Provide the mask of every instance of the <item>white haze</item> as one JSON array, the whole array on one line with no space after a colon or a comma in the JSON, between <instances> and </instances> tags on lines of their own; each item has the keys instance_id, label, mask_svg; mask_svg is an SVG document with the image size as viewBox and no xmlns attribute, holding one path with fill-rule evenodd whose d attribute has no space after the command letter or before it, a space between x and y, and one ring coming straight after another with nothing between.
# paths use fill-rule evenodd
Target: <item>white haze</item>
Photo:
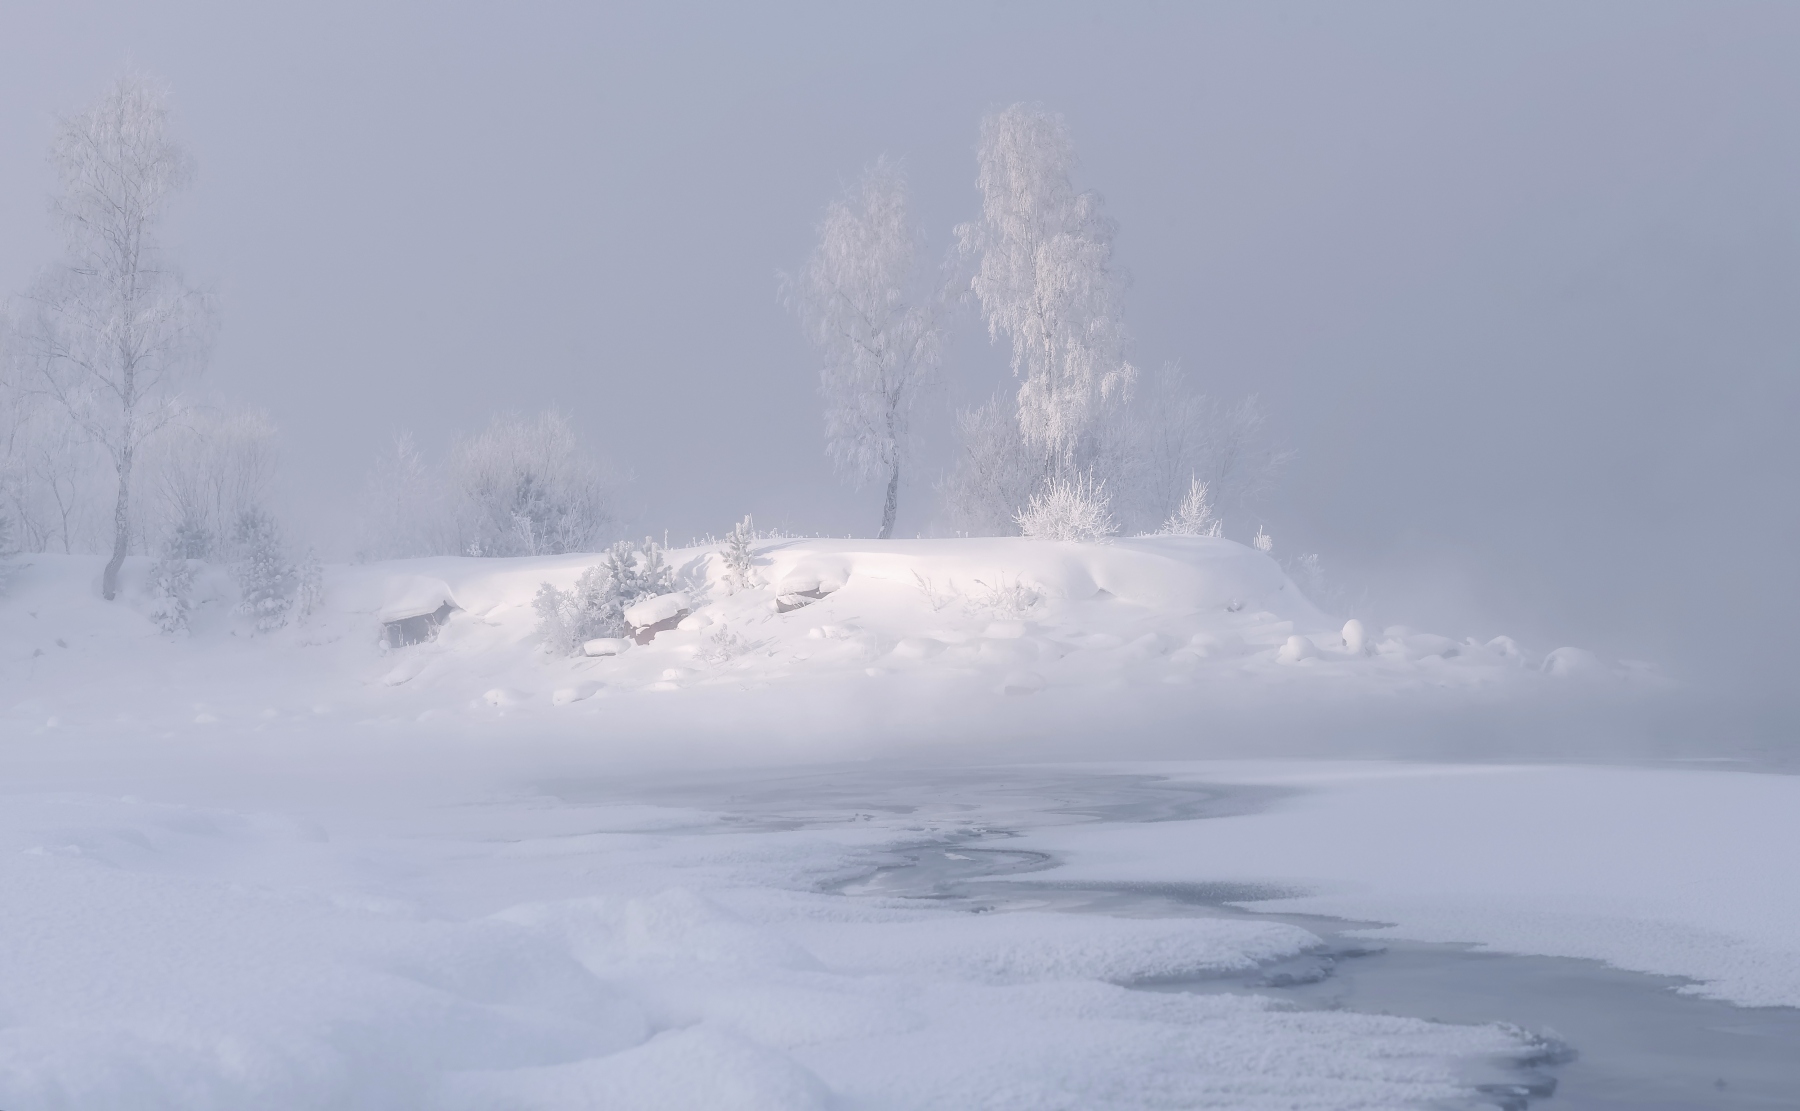
<instances>
[{"instance_id":1,"label":"white haze","mask_svg":"<svg viewBox=\"0 0 1800 1111\"><path fill-rule=\"evenodd\" d=\"M1022 99L1064 113L1082 160L1076 184L1103 193L1132 282L1125 303L1139 367L1175 361L1221 399L1257 392L1295 461L1256 519L1226 522L1236 540L1266 525L1282 556L1310 552L1373 619L1649 658L1680 675L1750 681L1778 702L1795 618L1796 355L1800 355L1800 139L1791 124L1800 11L1769 5L1629 3L1452 7L1437 5L911 5L878 13L827 6L601 8L318 4L278 12L205 4L15 6L0 37L0 289L20 290L58 251L46 204L53 119L90 103L130 63L170 81L180 135L200 165L170 235L191 275L219 290L221 329L207 388L268 410L280 429L289 511L331 550L364 474L400 427L434 460L500 410L561 406L622 473L629 520L675 538L724 530L741 515L802 532L874 534L882 490L842 486L825 457L813 355L778 299L775 272L802 264L825 205L877 155L901 156L934 251L976 210L974 147L983 112ZM983 399L1006 373L1006 354L965 317L945 356L949 402ZM902 494L898 536L928 527L932 491L916 479ZM924 406L928 446L921 472L942 468L948 405Z\"/></svg>"}]
</instances>

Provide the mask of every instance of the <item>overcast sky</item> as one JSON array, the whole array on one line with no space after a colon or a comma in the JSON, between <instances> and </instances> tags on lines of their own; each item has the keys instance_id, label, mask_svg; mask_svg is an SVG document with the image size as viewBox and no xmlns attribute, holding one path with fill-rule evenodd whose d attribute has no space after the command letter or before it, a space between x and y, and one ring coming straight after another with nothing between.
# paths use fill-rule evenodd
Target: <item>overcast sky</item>
<instances>
[{"instance_id":1,"label":"overcast sky","mask_svg":"<svg viewBox=\"0 0 1800 1111\"><path fill-rule=\"evenodd\" d=\"M823 455L813 362L777 298L776 270L799 265L825 202L877 154L903 156L936 248L976 209L973 149L982 112L1021 99L1064 113L1083 158L1078 184L1098 190L1118 223L1139 365L1176 360L1221 398L1257 392L1296 460L1257 521L1228 522L1234 536L1265 522L1282 555L1318 551L1330 576L1381 621L1651 658L1688 674L1722 663L1780 681L1796 631L1796 364L1800 357L1800 5L1622 3L777 5L11 3L0 23L0 285L15 291L57 252L46 212L52 120L91 101L129 64L167 79L200 173L171 230L190 275L221 293L223 326L207 388L267 408L281 428L293 516L325 531L391 430L409 427L431 455L502 408L566 407L593 445L633 478L626 497L639 527L678 538L722 529L743 512L800 531L873 533L881 493L838 484ZM971 325L950 348L946 405L986 395L1004 374L1004 355ZM902 500L902 533L930 526L932 458Z\"/></svg>"}]
</instances>

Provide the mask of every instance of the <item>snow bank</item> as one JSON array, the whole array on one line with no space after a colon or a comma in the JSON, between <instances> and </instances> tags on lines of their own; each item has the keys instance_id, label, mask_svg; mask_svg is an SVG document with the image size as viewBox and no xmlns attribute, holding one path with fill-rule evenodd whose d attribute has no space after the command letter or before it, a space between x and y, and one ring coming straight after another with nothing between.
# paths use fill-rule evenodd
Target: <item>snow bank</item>
<instances>
[{"instance_id":1,"label":"snow bank","mask_svg":"<svg viewBox=\"0 0 1800 1111\"><path fill-rule=\"evenodd\" d=\"M887 541L783 540L757 543L752 588L729 589L716 550L697 548L667 552L679 590L631 608L639 646L592 641L578 657L548 654L537 638L534 598L544 582L568 590L597 556L429 559L328 568L322 609L288 628L262 636L234 612L228 577L209 571L189 637L162 638L148 616L144 561L127 560L120 606L92 597L97 558L33 556L0 602L1 720L26 731L132 725L149 736L207 726L306 730L322 705L338 723L445 730L499 726L574 737L604 736L611 752L639 737L781 735L842 745L906 737L1077 737L1133 720L1169 736L1198 720L1247 722L1318 705L1315 717L1342 722L1345 699L1376 707L1458 703L1482 707L1577 690L1642 686L1589 654L1565 648L1539 661L1502 636L1478 644L1392 626L1380 635L1323 615L1266 554L1219 538L1149 537L1094 544L995 539ZM428 627L382 632L408 620Z\"/></svg>"}]
</instances>

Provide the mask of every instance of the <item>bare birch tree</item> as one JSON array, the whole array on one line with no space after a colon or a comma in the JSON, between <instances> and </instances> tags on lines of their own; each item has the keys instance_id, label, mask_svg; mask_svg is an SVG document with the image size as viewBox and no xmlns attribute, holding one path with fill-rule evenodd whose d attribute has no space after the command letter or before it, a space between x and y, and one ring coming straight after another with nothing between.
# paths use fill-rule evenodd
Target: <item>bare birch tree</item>
<instances>
[{"instance_id":1,"label":"bare birch tree","mask_svg":"<svg viewBox=\"0 0 1800 1111\"><path fill-rule=\"evenodd\" d=\"M884 158L873 164L846 197L832 202L820 224L818 246L799 275L786 281L786 293L806 335L822 355L821 380L828 450L841 472L859 484L884 478L887 483L879 538L892 537L900 480L909 445L909 419L912 406L937 366L941 341L939 298L928 289L922 265L923 237L909 215L905 179L899 165Z\"/></svg>"},{"instance_id":2,"label":"bare birch tree","mask_svg":"<svg viewBox=\"0 0 1800 1111\"><path fill-rule=\"evenodd\" d=\"M39 280L26 300L22 356L35 368L34 387L54 400L88 439L104 448L116 476L111 555L103 577L103 596L113 600L131 536L134 469L143 446L175 416L177 395L185 377L201 367L212 334L212 315L205 297L188 286L166 260L157 233L168 199L191 178L191 159L169 134L168 93L162 85L135 74L125 76L89 110L63 120L51 154L62 184L54 206L66 236L67 258Z\"/></svg>"}]
</instances>

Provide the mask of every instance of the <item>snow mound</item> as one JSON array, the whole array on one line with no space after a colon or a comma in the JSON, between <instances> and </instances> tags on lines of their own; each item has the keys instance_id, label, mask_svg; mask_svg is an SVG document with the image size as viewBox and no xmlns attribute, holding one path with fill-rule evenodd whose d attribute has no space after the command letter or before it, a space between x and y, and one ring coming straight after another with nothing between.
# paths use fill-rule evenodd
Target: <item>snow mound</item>
<instances>
[{"instance_id":1,"label":"snow mound","mask_svg":"<svg viewBox=\"0 0 1800 1111\"><path fill-rule=\"evenodd\" d=\"M394 576L387 581L384 591L386 599L376 614L376 620L383 623L397 622L435 613L447 606L453 610L459 608L449 585L440 579L421 575Z\"/></svg>"},{"instance_id":2,"label":"snow mound","mask_svg":"<svg viewBox=\"0 0 1800 1111\"><path fill-rule=\"evenodd\" d=\"M667 551L677 591L638 602L625 613L635 637L589 640L574 657L546 649L533 602L544 583L567 591L600 557L440 558L327 568L322 605L274 634L261 634L234 611L228 576L206 569L190 636L161 638L148 614L147 560L126 561L122 607L91 596L98 558L31 556L0 603L0 655L25 664L0 675L0 715L32 732L129 718L147 732L308 720L303 707L330 705L362 722L480 723L531 716L540 727L592 735L597 720L681 714L695 727L789 724L802 711L826 734L861 728L938 735L992 732L991 723L1009 717L1038 729L1088 729L1126 714L1154 713L1167 720L1229 705L1286 705L1375 694L1556 689L1650 681L1571 647L1534 659L1507 637L1462 641L1396 626L1378 634L1323 614L1267 554L1222 538L1162 536L1079 544L1014 538L889 541L790 539L756 542L751 588L728 584L716 548ZM688 693L691 697L640 708L634 695Z\"/></svg>"}]
</instances>

